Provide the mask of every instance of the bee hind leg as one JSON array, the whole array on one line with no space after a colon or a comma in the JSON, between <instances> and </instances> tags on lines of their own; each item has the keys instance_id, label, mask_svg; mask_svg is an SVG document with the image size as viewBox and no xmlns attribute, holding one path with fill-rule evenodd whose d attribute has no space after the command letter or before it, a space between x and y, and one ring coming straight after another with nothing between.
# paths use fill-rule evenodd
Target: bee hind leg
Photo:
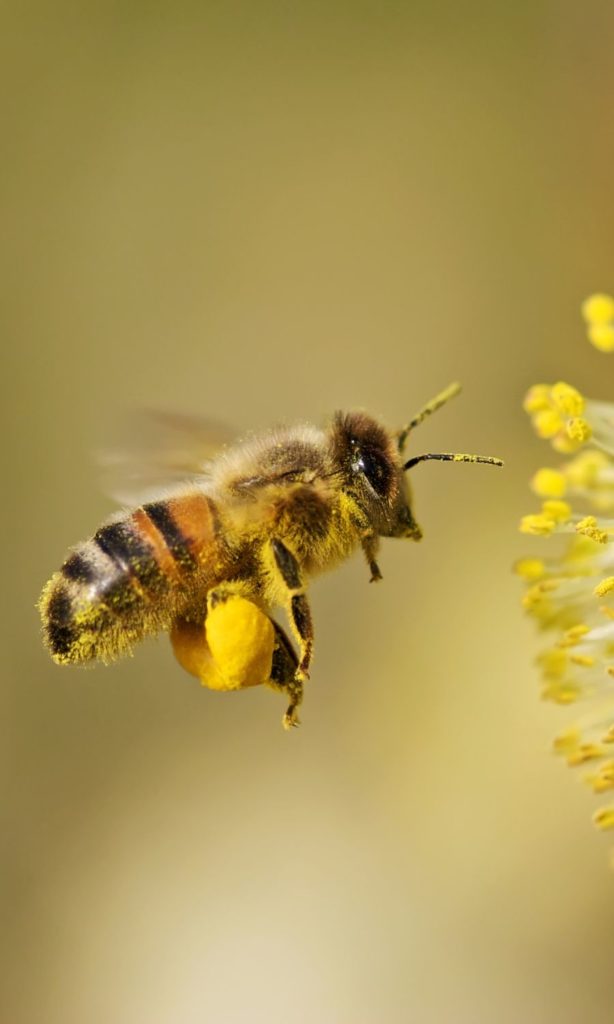
<instances>
[{"instance_id":1,"label":"bee hind leg","mask_svg":"<svg viewBox=\"0 0 614 1024\"><path fill-rule=\"evenodd\" d=\"M268 684L271 688L284 694L288 697L290 702L282 720L283 727L288 730L299 725L298 710L303 698L303 682L297 683L296 678L298 667L298 659L294 648L282 627L275 621L271 619L275 633L275 638L270 679Z\"/></svg>"}]
</instances>

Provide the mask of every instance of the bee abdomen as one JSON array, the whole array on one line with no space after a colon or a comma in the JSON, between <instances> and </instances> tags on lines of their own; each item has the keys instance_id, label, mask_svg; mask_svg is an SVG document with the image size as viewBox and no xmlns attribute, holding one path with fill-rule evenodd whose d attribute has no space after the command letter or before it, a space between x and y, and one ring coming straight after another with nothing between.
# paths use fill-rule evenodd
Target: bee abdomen
<instances>
[{"instance_id":1,"label":"bee abdomen","mask_svg":"<svg viewBox=\"0 0 614 1024\"><path fill-rule=\"evenodd\" d=\"M153 555L136 534L130 536L132 524L128 521L103 526L95 536L72 553L44 590L40 604L46 640L53 658L60 663L84 662L96 658L108 661L130 649L133 642L146 632L152 609L157 607L170 585L166 576L160 569Z\"/></svg>"},{"instance_id":2,"label":"bee abdomen","mask_svg":"<svg viewBox=\"0 0 614 1024\"><path fill-rule=\"evenodd\" d=\"M45 587L40 602L46 641L54 660L59 663L81 663L95 659L109 661L131 650L134 644L146 635L167 627L182 597L199 567L206 540L210 542L214 518L213 501L200 494L145 505L124 518L107 523L99 529L92 539L79 546Z\"/></svg>"}]
</instances>

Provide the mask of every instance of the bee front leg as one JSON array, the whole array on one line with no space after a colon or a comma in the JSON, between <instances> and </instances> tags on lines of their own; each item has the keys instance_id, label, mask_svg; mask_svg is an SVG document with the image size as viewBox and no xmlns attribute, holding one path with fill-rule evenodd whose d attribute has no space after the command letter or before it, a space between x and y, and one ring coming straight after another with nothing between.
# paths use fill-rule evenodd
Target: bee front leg
<instances>
[{"instance_id":1,"label":"bee front leg","mask_svg":"<svg viewBox=\"0 0 614 1024\"><path fill-rule=\"evenodd\" d=\"M299 645L299 663L292 681L287 684L287 689L290 695L290 703L283 720L284 727L288 729L299 724L297 710L303 700L303 684L308 677L313 649L313 626L309 604L306 596L298 562L295 557L282 541L273 537L271 544L275 564L287 592L287 607L291 626Z\"/></svg>"},{"instance_id":2,"label":"bee front leg","mask_svg":"<svg viewBox=\"0 0 614 1024\"><path fill-rule=\"evenodd\" d=\"M379 546L379 538L374 534L366 533L361 540L362 549L369 567L371 573L370 582L377 582L383 578L376 560L376 556Z\"/></svg>"}]
</instances>

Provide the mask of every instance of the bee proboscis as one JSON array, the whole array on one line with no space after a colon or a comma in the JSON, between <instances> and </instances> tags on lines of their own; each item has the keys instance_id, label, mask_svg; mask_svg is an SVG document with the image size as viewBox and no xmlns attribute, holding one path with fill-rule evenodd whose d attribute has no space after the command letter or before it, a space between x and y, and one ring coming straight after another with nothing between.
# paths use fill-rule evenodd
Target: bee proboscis
<instances>
[{"instance_id":1,"label":"bee proboscis","mask_svg":"<svg viewBox=\"0 0 614 1024\"><path fill-rule=\"evenodd\" d=\"M213 689L236 689L262 682L286 693L289 704L282 723L288 728L298 724L298 713L313 654L313 624L307 593L309 580L344 561L359 547L365 555L372 582L382 578L377 559L381 537L421 539L421 531L414 517L406 472L425 459L503 465L497 458L455 453L429 453L406 460L403 453L410 431L461 389L453 383L420 411L405 427L392 432L364 412L337 413L325 428L301 426L277 429L232 446L200 466L197 476L172 494L121 512L102 525L91 539L77 546L45 587L39 602L46 644L58 664L84 664L94 661L109 662L128 653L146 636L169 630L179 662ZM296 648L270 613L277 606L285 609Z\"/></svg>"}]
</instances>

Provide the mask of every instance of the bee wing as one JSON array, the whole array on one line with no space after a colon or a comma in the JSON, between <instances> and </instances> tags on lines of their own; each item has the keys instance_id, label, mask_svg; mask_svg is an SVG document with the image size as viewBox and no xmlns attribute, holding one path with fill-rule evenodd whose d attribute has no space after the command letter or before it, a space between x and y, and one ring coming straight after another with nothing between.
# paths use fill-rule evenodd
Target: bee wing
<instances>
[{"instance_id":1,"label":"bee wing","mask_svg":"<svg viewBox=\"0 0 614 1024\"><path fill-rule=\"evenodd\" d=\"M191 479L207 477L209 465L218 452L236 439L236 433L226 426L206 418L161 410L143 409L132 413L118 424L115 440L99 449L96 454L104 492L121 504L137 505L156 498Z\"/></svg>"}]
</instances>

